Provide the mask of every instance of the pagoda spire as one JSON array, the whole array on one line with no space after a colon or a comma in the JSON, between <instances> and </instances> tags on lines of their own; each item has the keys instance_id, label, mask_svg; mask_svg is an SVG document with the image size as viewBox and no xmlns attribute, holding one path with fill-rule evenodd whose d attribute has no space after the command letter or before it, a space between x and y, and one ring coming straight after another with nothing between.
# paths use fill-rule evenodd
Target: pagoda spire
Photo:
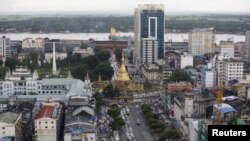
<instances>
[{"instance_id":1,"label":"pagoda spire","mask_svg":"<svg viewBox=\"0 0 250 141\"><path fill-rule=\"evenodd\" d=\"M119 81L129 81L130 80L129 75L126 69L125 65L125 61L124 52L122 52L121 64L119 70L116 80Z\"/></svg>"}]
</instances>

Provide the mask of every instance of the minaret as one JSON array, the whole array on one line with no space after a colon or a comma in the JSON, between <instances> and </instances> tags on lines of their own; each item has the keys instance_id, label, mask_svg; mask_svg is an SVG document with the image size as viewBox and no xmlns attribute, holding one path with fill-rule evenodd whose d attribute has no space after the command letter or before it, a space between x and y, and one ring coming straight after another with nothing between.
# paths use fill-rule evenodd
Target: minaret
<instances>
[{"instance_id":1,"label":"minaret","mask_svg":"<svg viewBox=\"0 0 250 141\"><path fill-rule=\"evenodd\" d=\"M56 57L55 46L55 42L53 42L53 64L52 75L57 75L57 71L56 62Z\"/></svg>"}]
</instances>

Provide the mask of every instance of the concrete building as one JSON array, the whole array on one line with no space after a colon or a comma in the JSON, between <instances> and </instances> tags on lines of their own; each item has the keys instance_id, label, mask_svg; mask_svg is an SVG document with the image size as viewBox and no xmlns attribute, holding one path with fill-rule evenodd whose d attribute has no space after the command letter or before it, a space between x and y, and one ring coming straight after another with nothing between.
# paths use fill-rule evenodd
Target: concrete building
<instances>
[{"instance_id":1,"label":"concrete building","mask_svg":"<svg viewBox=\"0 0 250 141\"><path fill-rule=\"evenodd\" d=\"M80 54L82 58L83 57L86 57L91 55L95 55L94 54L93 48L89 47L85 48L87 49L82 49L78 47L74 49L72 54L74 55L75 54Z\"/></svg>"},{"instance_id":2,"label":"concrete building","mask_svg":"<svg viewBox=\"0 0 250 141\"><path fill-rule=\"evenodd\" d=\"M246 52L245 49L245 42L237 42L234 44L235 52L235 57L238 57L236 58L240 57L244 59L245 57Z\"/></svg>"},{"instance_id":3,"label":"concrete building","mask_svg":"<svg viewBox=\"0 0 250 141\"><path fill-rule=\"evenodd\" d=\"M213 28L196 28L190 32L189 33L189 40L188 49L188 53L194 56L198 56L203 55L209 53L214 53L214 48L215 32Z\"/></svg>"},{"instance_id":4,"label":"concrete building","mask_svg":"<svg viewBox=\"0 0 250 141\"><path fill-rule=\"evenodd\" d=\"M11 49L10 38L8 38L4 36L1 38L0 39L0 58L5 60L2 61L4 61L7 59L5 58L10 58L11 56Z\"/></svg>"},{"instance_id":5,"label":"concrete building","mask_svg":"<svg viewBox=\"0 0 250 141\"><path fill-rule=\"evenodd\" d=\"M80 96L71 96L68 103L68 108L66 112L65 119L64 137L64 141L93 141L97 140L96 127L96 116L94 110L95 112L95 103L94 103L92 98L90 96L88 100L87 100Z\"/></svg>"},{"instance_id":6,"label":"concrete building","mask_svg":"<svg viewBox=\"0 0 250 141\"><path fill-rule=\"evenodd\" d=\"M30 69L29 71L28 68L25 66L16 66L15 71L14 69L11 73L10 71L6 72L5 79L6 80L10 81L23 80L37 80L38 78L38 74L36 70L34 70L33 74Z\"/></svg>"},{"instance_id":7,"label":"concrete building","mask_svg":"<svg viewBox=\"0 0 250 141\"><path fill-rule=\"evenodd\" d=\"M30 38L25 38L24 40L23 38L22 45L22 49L27 49L31 48L36 49L40 49L38 48L43 49L44 47L44 38L38 38L34 39Z\"/></svg>"},{"instance_id":8,"label":"concrete building","mask_svg":"<svg viewBox=\"0 0 250 141\"><path fill-rule=\"evenodd\" d=\"M193 56L186 53L184 53L184 54L180 56L180 69L183 69L188 66L193 66L194 62L193 64Z\"/></svg>"},{"instance_id":9,"label":"concrete building","mask_svg":"<svg viewBox=\"0 0 250 141\"><path fill-rule=\"evenodd\" d=\"M171 42L165 42L165 53L171 51L178 52L176 53L181 53L188 52L188 42L187 41L181 42L175 42L169 41Z\"/></svg>"},{"instance_id":10,"label":"concrete building","mask_svg":"<svg viewBox=\"0 0 250 141\"><path fill-rule=\"evenodd\" d=\"M212 88L216 87L216 72L215 68L213 68L211 63L208 63L207 66L203 66L201 70L201 85L205 88Z\"/></svg>"},{"instance_id":11,"label":"concrete building","mask_svg":"<svg viewBox=\"0 0 250 141\"><path fill-rule=\"evenodd\" d=\"M158 65L154 64L151 64L147 65L143 65L142 69L142 73L143 75L148 81L153 82L159 82L160 79L162 75L162 71L160 69Z\"/></svg>"},{"instance_id":12,"label":"concrete building","mask_svg":"<svg viewBox=\"0 0 250 141\"><path fill-rule=\"evenodd\" d=\"M0 114L0 138L9 137L14 138L15 141L22 141L22 118L21 114L18 114L10 112L5 112Z\"/></svg>"},{"instance_id":13,"label":"concrete building","mask_svg":"<svg viewBox=\"0 0 250 141\"><path fill-rule=\"evenodd\" d=\"M219 48L219 53L221 54L225 54L229 56L230 58L234 58L235 57L234 53L235 54L234 42L232 41L220 41Z\"/></svg>"},{"instance_id":14,"label":"concrete building","mask_svg":"<svg viewBox=\"0 0 250 141\"><path fill-rule=\"evenodd\" d=\"M71 96L75 95L92 96L92 85L90 81L89 80L85 80L84 82L78 79L68 78L50 78L52 79L32 80L25 80L5 81L0 81L0 97L2 97L6 98L15 94L16 95L26 97L30 96L34 98L34 97L41 100L45 100L50 97L55 97L59 99L60 100L65 100L69 98Z\"/></svg>"},{"instance_id":15,"label":"concrete building","mask_svg":"<svg viewBox=\"0 0 250 141\"><path fill-rule=\"evenodd\" d=\"M245 35L245 61L250 62L250 31L247 31Z\"/></svg>"},{"instance_id":16,"label":"concrete building","mask_svg":"<svg viewBox=\"0 0 250 141\"><path fill-rule=\"evenodd\" d=\"M164 36L165 30L164 9L164 5L160 4L147 4L143 5L139 5L135 10L134 17L134 26L135 44L134 59L134 63L138 69L141 64L154 61L157 59L163 59L164 57ZM147 61L147 58L150 58L151 61ZM144 61L143 59L144 56Z\"/></svg>"},{"instance_id":17,"label":"concrete building","mask_svg":"<svg viewBox=\"0 0 250 141\"><path fill-rule=\"evenodd\" d=\"M67 58L67 53L65 52L56 52L55 54L55 58L58 60L62 60ZM47 62L51 62L51 61L53 58L53 53L45 53L45 59Z\"/></svg>"},{"instance_id":18,"label":"concrete building","mask_svg":"<svg viewBox=\"0 0 250 141\"><path fill-rule=\"evenodd\" d=\"M244 65L243 61L232 59L224 59L223 62L223 84L226 86L228 86L229 83L227 83L231 80L242 80L243 78L243 65Z\"/></svg>"},{"instance_id":19,"label":"concrete building","mask_svg":"<svg viewBox=\"0 0 250 141\"><path fill-rule=\"evenodd\" d=\"M34 123L35 135L35 141L59 141L61 125L62 115L63 111L62 106L59 102L54 102L49 100L49 101L42 103L41 107L42 108L38 109L38 113L36 115Z\"/></svg>"},{"instance_id":20,"label":"concrete building","mask_svg":"<svg viewBox=\"0 0 250 141\"><path fill-rule=\"evenodd\" d=\"M218 54L220 55L216 55L213 60L212 65L215 66L217 75L216 78L217 76L217 85L223 85L223 67L224 69L223 63L223 59L230 59L231 57L229 55L225 54Z\"/></svg>"},{"instance_id":21,"label":"concrete building","mask_svg":"<svg viewBox=\"0 0 250 141\"><path fill-rule=\"evenodd\" d=\"M206 116L206 112L207 108L213 106L216 102L216 98L211 94L210 93L206 94L196 93L191 92L188 92L184 93L175 93L174 102L174 117L177 123L176 123L184 135L184 136L188 136L188 128L185 122L186 122L187 119L194 118L205 118Z\"/></svg>"},{"instance_id":22,"label":"concrete building","mask_svg":"<svg viewBox=\"0 0 250 141\"><path fill-rule=\"evenodd\" d=\"M189 82L181 82L177 83L173 82L172 83L168 83L167 85L167 89L170 91L192 91L192 84Z\"/></svg>"}]
</instances>

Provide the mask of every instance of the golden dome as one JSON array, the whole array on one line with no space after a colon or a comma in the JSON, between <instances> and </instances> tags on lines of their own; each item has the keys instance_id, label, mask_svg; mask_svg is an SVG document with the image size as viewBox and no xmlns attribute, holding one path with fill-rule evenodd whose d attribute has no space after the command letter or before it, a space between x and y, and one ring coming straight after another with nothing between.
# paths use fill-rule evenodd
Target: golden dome
<instances>
[{"instance_id":1,"label":"golden dome","mask_svg":"<svg viewBox=\"0 0 250 141\"><path fill-rule=\"evenodd\" d=\"M119 70L116 80L119 81L129 81L130 80L129 75L126 69L125 64L124 54L122 51L121 65L119 69Z\"/></svg>"}]
</instances>

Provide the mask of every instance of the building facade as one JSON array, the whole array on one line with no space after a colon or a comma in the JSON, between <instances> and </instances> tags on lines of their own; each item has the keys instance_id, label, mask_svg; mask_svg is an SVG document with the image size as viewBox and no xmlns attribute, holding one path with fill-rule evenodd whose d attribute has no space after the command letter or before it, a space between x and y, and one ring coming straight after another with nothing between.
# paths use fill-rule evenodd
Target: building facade
<instances>
[{"instance_id":1,"label":"building facade","mask_svg":"<svg viewBox=\"0 0 250 141\"><path fill-rule=\"evenodd\" d=\"M156 56L150 56L150 58L154 58L163 59L164 57L164 34L165 30L164 9L164 5L160 4L161 5L155 4L146 4L144 5L140 5L135 9L134 18L134 23L135 47L134 58L134 62L138 68L142 64L143 50L146 51L146 49L151 49L149 50L156 51L157 49L157 53L155 52L149 53L149 54L144 52L144 54L153 55L157 54L157 58ZM147 42L151 43L151 45L148 45Z\"/></svg>"},{"instance_id":2,"label":"building facade","mask_svg":"<svg viewBox=\"0 0 250 141\"><path fill-rule=\"evenodd\" d=\"M184 53L184 54L180 56L180 69L183 69L188 66L193 66L193 56L186 53Z\"/></svg>"},{"instance_id":3,"label":"building facade","mask_svg":"<svg viewBox=\"0 0 250 141\"><path fill-rule=\"evenodd\" d=\"M250 31L247 31L245 35L245 61L250 62Z\"/></svg>"},{"instance_id":4,"label":"building facade","mask_svg":"<svg viewBox=\"0 0 250 141\"><path fill-rule=\"evenodd\" d=\"M188 42L186 41L182 42L165 42L165 52L173 51L179 53L188 52Z\"/></svg>"},{"instance_id":5,"label":"building facade","mask_svg":"<svg viewBox=\"0 0 250 141\"><path fill-rule=\"evenodd\" d=\"M232 41L220 41L219 48L220 55L221 54L225 54L229 56L230 58L234 58L235 57L234 53L235 54L234 42Z\"/></svg>"},{"instance_id":6,"label":"building facade","mask_svg":"<svg viewBox=\"0 0 250 141\"><path fill-rule=\"evenodd\" d=\"M10 58L11 56L11 49L10 38L8 38L4 36L1 38L0 39L0 57L3 59Z\"/></svg>"},{"instance_id":7,"label":"building facade","mask_svg":"<svg viewBox=\"0 0 250 141\"><path fill-rule=\"evenodd\" d=\"M38 109L38 113L36 115L34 123L35 135L35 141L59 141L60 133L59 134L62 124L61 126L62 114L62 106L60 103L51 101L43 102L40 109Z\"/></svg>"},{"instance_id":8,"label":"building facade","mask_svg":"<svg viewBox=\"0 0 250 141\"><path fill-rule=\"evenodd\" d=\"M226 86L228 86L230 80L242 80L243 78L243 65L244 65L243 61L241 61L233 59L224 59L223 62L223 84Z\"/></svg>"},{"instance_id":9,"label":"building facade","mask_svg":"<svg viewBox=\"0 0 250 141\"><path fill-rule=\"evenodd\" d=\"M215 67L214 69L210 63L208 65L203 67L201 70L201 85L205 88L212 88L216 87L216 74Z\"/></svg>"},{"instance_id":10,"label":"building facade","mask_svg":"<svg viewBox=\"0 0 250 141\"><path fill-rule=\"evenodd\" d=\"M9 137L16 139L14 140L17 141L22 141L22 118L21 114L18 114L10 112L5 112L0 114L0 138Z\"/></svg>"},{"instance_id":11,"label":"building facade","mask_svg":"<svg viewBox=\"0 0 250 141\"><path fill-rule=\"evenodd\" d=\"M38 38L34 39L30 38L25 38L24 40L23 38L22 45L22 49L36 48L39 49L39 48L43 49L44 47L44 38Z\"/></svg>"},{"instance_id":12,"label":"building facade","mask_svg":"<svg viewBox=\"0 0 250 141\"><path fill-rule=\"evenodd\" d=\"M214 48L215 32L213 28L202 28L204 29L198 28L196 28L189 33L189 39L188 50L189 54L193 55L194 56L198 56L203 55L209 53L214 53Z\"/></svg>"}]
</instances>

